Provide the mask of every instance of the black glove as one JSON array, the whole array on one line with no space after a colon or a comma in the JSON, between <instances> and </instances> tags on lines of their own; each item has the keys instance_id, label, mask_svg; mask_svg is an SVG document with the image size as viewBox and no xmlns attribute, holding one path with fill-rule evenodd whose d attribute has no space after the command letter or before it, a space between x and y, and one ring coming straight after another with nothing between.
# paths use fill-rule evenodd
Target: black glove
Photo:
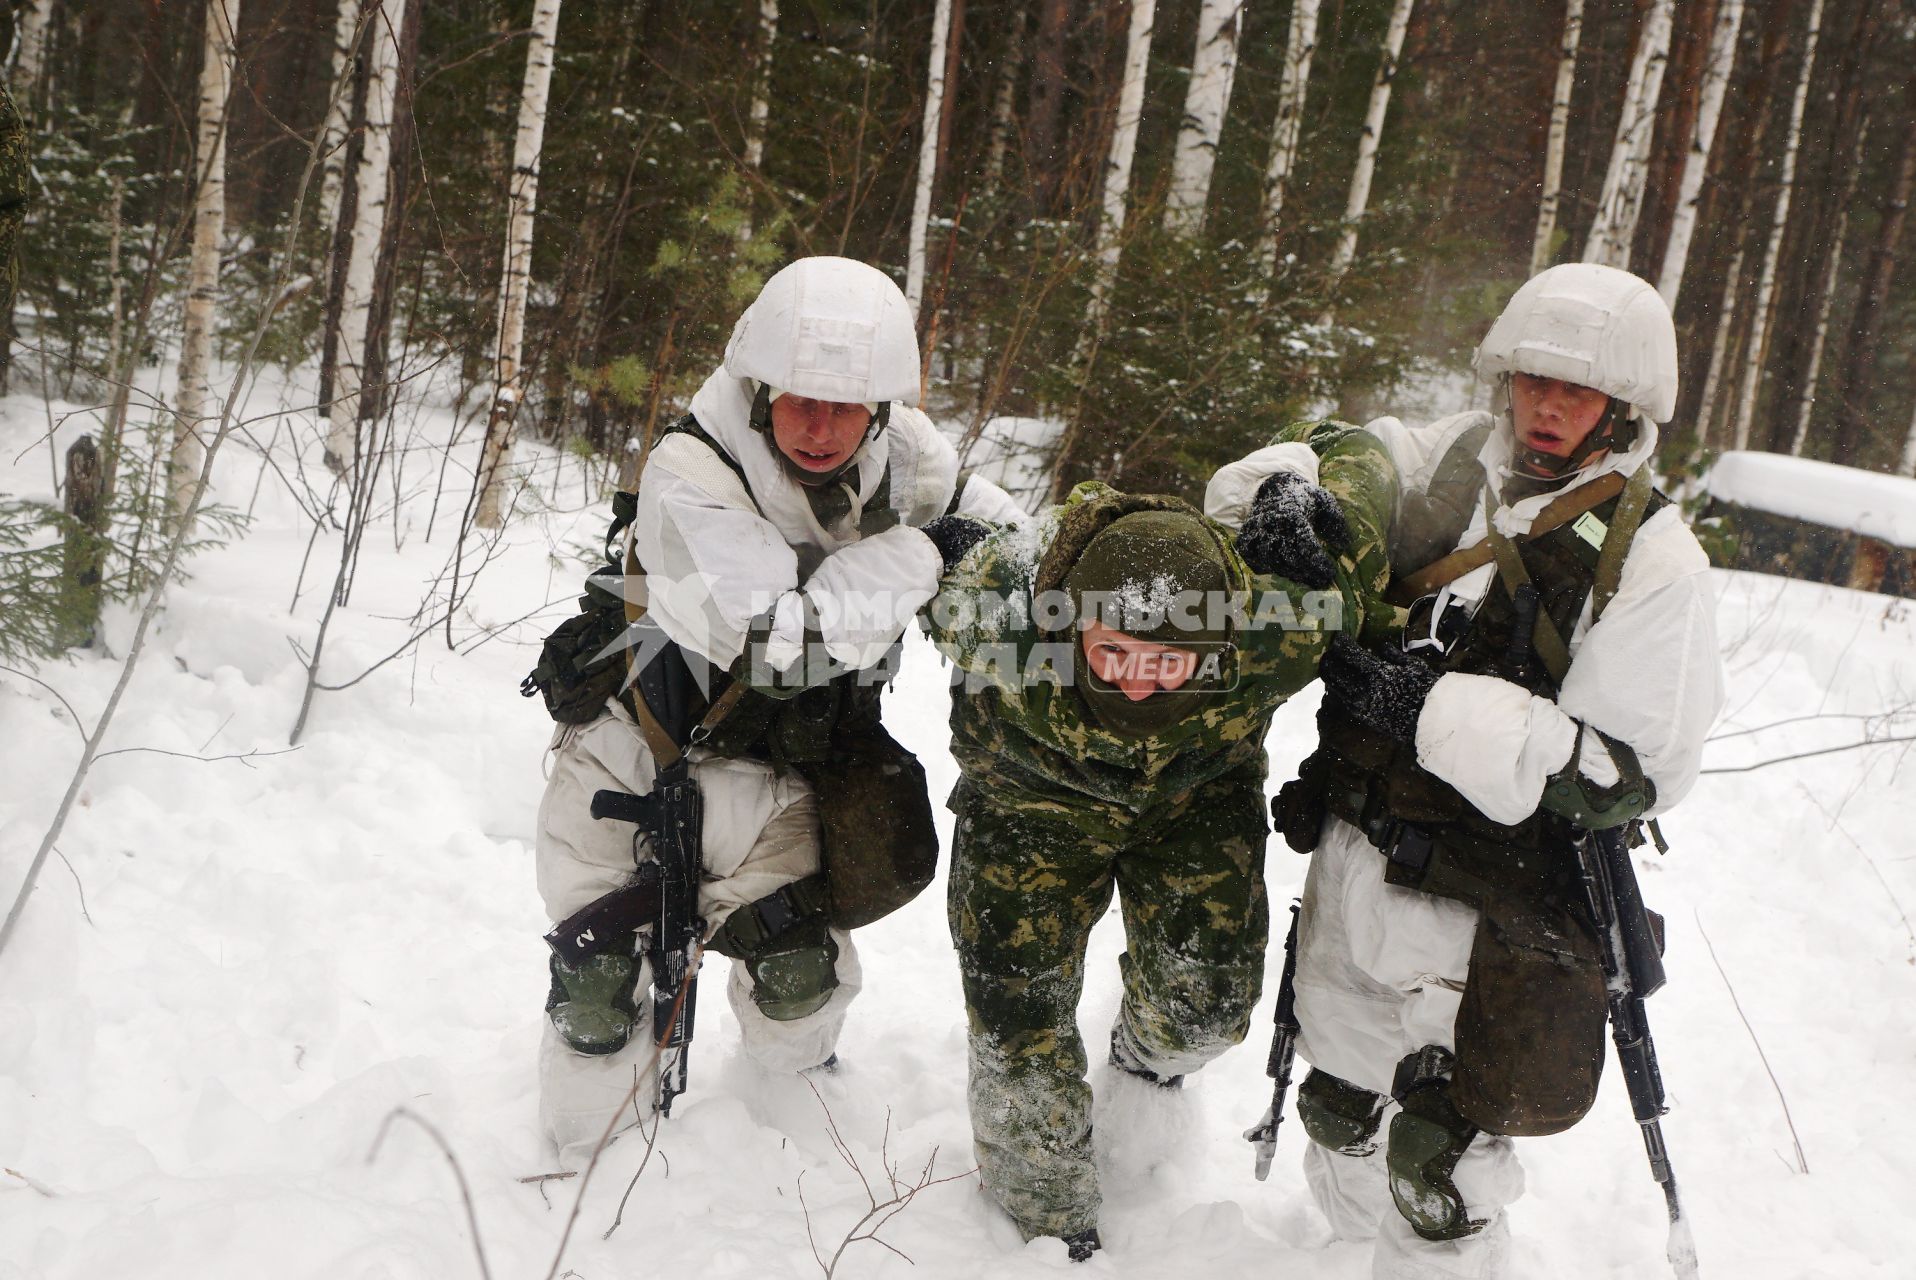
<instances>
[{"instance_id":1,"label":"black glove","mask_svg":"<svg viewBox=\"0 0 1916 1280\"><path fill-rule=\"evenodd\" d=\"M1315 589L1326 589L1334 582L1333 552L1348 552L1353 544L1349 527L1334 495L1291 472L1278 472L1261 482L1235 544L1239 553L1254 572L1282 576Z\"/></svg>"},{"instance_id":2,"label":"black glove","mask_svg":"<svg viewBox=\"0 0 1916 1280\"><path fill-rule=\"evenodd\" d=\"M977 543L994 532L991 526L981 521L965 516L948 514L935 518L919 528L932 542L942 557L944 573L949 573Z\"/></svg>"},{"instance_id":3,"label":"black glove","mask_svg":"<svg viewBox=\"0 0 1916 1280\"><path fill-rule=\"evenodd\" d=\"M1442 674L1394 646L1387 648L1381 657L1371 654L1345 633L1336 634L1319 666L1327 700L1364 725L1407 744L1414 744L1417 725L1425 699Z\"/></svg>"}]
</instances>

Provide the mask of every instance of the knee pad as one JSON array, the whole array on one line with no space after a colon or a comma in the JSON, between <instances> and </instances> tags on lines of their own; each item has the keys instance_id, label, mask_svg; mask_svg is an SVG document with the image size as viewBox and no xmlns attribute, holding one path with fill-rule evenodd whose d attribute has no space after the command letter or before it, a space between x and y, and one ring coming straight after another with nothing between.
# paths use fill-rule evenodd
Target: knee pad
<instances>
[{"instance_id":1,"label":"knee pad","mask_svg":"<svg viewBox=\"0 0 1916 1280\"><path fill-rule=\"evenodd\" d=\"M758 1011L772 1021L794 1021L821 1010L839 984L836 969L838 945L831 935L824 910L795 886L786 886L733 912L711 941L711 948L745 965L751 981L751 996Z\"/></svg>"},{"instance_id":2,"label":"knee pad","mask_svg":"<svg viewBox=\"0 0 1916 1280\"><path fill-rule=\"evenodd\" d=\"M1382 1114L1390 1099L1318 1069L1312 1069L1299 1089L1296 1114L1313 1143L1339 1154L1354 1157L1368 1157L1378 1150L1376 1139Z\"/></svg>"},{"instance_id":3,"label":"knee pad","mask_svg":"<svg viewBox=\"0 0 1916 1280\"><path fill-rule=\"evenodd\" d=\"M546 1005L548 1016L566 1044L577 1052L589 1055L613 1054L627 1045L637 1017L633 997L638 971L636 956L601 952L573 968L554 955L550 965L552 980Z\"/></svg>"},{"instance_id":4,"label":"knee pad","mask_svg":"<svg viewBox=\"0 0 1916 1280\"><path fill-rule=\"evenodd\" d=\"M1393 1091L1402 1108L1392 1121L1388 1137L1387 1165L1392 1196L1398 1210L1419 1237L1432 1241L1452 1241L1474 1236L1484 1229L1489 1219L1471 1219L1452 1176L1459 1160L1480 1131L1460 1115L1450 1095L1451 1055L1433 1045L1405 1059L1400 1065Z\"/></svg>"}]
</instances>

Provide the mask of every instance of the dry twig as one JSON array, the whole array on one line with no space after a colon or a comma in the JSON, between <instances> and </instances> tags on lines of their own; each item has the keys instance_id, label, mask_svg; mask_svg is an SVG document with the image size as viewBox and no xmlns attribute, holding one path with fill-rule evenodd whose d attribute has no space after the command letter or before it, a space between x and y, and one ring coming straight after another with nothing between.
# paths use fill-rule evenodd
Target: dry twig
<instances>
[{"instance_id":1,"label":"dry twig","mask_svg":"<svg viewBox=\"0 0 1916 1280\"><path fill-rule=\"evenodd\" d=\"M1800 1139L1784 1093L1759 1039L1741 1005L1740 1001L1707 933L1701 923L1700 914L1693 911L1699 930L1713 961L1729 992L1733 1004L1755 1047L1766 1072L1779 1099L1785 1119L1791 1133L1800 1173L1807 1175L1809 1171Z\"/></svg>"},{"instance_id":2,"label":"dry twig","mask_svg":"<svg viewBox=\"0 0 1916 1280\"><path fill-rule=\"evenodd\" d=\"M468 1220L470 1232L477 1257L482 1280L490 1280L490 1271L480 1234L476 1211L468 1184L459 1161L444 1137L436 1127L417 1113L406 1107L401 1106L391 1110L383 1121L367 1158L369 1163L376 1159L381 1146L394 1120L401 1118L409 1119L425 1131L439 1148L451 1167L457 1182Z\"/></svg>"}]
</instances>

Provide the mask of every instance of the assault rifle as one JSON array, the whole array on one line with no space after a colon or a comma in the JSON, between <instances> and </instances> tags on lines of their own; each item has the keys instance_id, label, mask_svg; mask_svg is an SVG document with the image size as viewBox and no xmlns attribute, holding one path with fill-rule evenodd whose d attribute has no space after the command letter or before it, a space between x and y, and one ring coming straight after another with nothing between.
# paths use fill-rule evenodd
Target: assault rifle
<instances>
[{"instance_id":1,"label":"assault rifle","mask_svg":"<svg viewBox=\"0 0 1916 1280\"><path fill-rule=\"evenodd\" d=\"M1286 958L1279 986L1274 1018L1275 1029L1265 1073L1275 1081L1272 1103L1258 1124L1244 1134L1245 1138L1253 1144L1255 1152L1255 1174L1258 1180L1266 1180L1276 1149L1277 1130L1281 1124L1292 1072L1296 1041L1300 1028L1295 1011L1295 981L1300 910L1300 902L1294 901L1290 908L1292 916L1286 943Z\"/></svg>"},{"instance_id":2,"label":"assault rifle","mask_svg":"<svg viewBox=\"0 0 1916 1280\"><path fill-rule=\"evenodd\" d=\"M635 884L586 908L603 912L601 922L572 918L554 930L555 935L572 926L575 940L582 924L588 933L635 930L644 923L653 926L643 951L651 972L651 1033L661 1050L677 1050L670 1066L662 1072L659 1089L659 1114L669 1116L672 1100L685 1091L689 1050L696 1010L696 970L706 928L699 911L699 890L702 877L702 796L684 758L658 772L652 794L640 796L604 789L593 795L592 817L635 823L650 841L653 858L639 862Z\"/></svg>"},{"instance_id":3,"label":"assault rifle","mask_svg":"<svg viewBox=\"0 0 1916 1280\"><path fill-rule=\"evenodd\" d=\"M1585 902L1598 941L1607 988L1611 1032L1636 1122L1640 1127L1652 1174L1664 1193L1670 1225L1667 1256L1677 1276L1690 1280L1698 1275L1695 1245L1682 1209L1659 1118L1668 1111L1656 1053L1645 1015L1645 999L1663 986L1666 976L1649 914L1643 903L1622 825L1579 832L1576 847Z\"/></svg>"}]
</instances>

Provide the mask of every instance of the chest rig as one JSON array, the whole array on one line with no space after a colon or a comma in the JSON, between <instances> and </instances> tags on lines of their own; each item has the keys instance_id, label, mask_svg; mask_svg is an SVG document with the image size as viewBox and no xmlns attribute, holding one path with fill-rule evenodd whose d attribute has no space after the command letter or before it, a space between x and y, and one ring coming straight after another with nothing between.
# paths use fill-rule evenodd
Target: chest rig
<instances>
[{"instance_id":1,"label":"chest rig","mask_svg":"<svg viewBox=\"0 0 1916 1280\"><path fill-rule=\"evenodd\" d=\"M1576 892L1572 821L1543 805L1518 824L1499 823L1481 812L1449 784L1418 766L1415 747L1368 728L1327 703L1319 713L1320 746L1300 769L1299 792L1279 817L1287 834L1328 811L1357 827L1387 857L1386 882L1481 906L1492 895L1568 900ZM1668 502L1651 490L1646 471L1625 485L1621 476L1600 490L1608 497L1573 490L1518 543L1492 531L1487 550L1456 553L1481 563L1495 558L1499 570L1472 619L1431 617L1436 597L1425 596L1412 604L1407 636L1435 635L1443 650L1431 663L1438 671L1502 677L1554 702L1569 659L1566 646L1589 598L1599 614L1616 589L1623 558L1640 522ZM1405 579L1418 587L1456 577L1415 573ZM1629 756L1628 748L1606 738L1613 755ZM1619 767L1635 770L1634 757Z\"/></svg>"}]
</instances>

